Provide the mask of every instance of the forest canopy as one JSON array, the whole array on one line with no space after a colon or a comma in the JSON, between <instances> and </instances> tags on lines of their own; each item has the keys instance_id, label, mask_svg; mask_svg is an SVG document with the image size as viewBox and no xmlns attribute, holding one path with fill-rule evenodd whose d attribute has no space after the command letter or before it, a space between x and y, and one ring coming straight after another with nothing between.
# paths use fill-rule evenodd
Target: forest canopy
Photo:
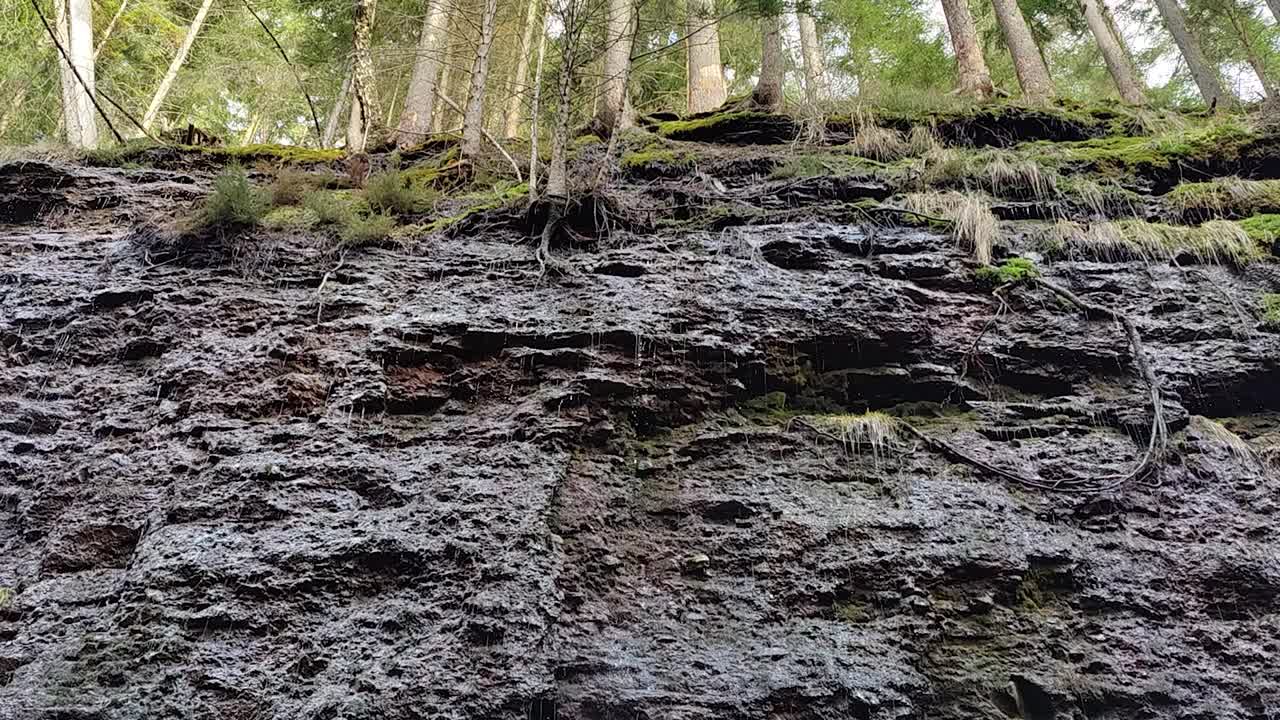
<instances>
[{"instance_id":1,"label":"forest canopy","mask_svg":"<svg viewBox=\"0 0 1280 720\"><path fill-rule=\"evenodd\" d=\"M361 149L371 138L409 146L442 132L462 135L464 154L482 144L590 125L602 137L638 115L700 113L736 104L801 113L844 111L860 105L906 110L945 107L1005 96L1039 104L1063 98L1167 107L1232 107L1274 100L1280 79L1280 0L825 0L785 4L775 0L5 0L0 27L0 145L68 142L82 147L193 128L228 145L269 143Z\"/></svg>"}]
</instances>

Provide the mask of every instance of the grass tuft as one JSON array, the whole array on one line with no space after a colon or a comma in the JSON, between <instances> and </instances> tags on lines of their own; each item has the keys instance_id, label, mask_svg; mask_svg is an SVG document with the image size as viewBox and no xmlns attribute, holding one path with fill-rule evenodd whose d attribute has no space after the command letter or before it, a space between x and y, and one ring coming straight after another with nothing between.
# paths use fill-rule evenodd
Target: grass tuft
<instances>
[{"instance_id":1,"label":"grass tuft","mask_svg":"<svg viewBox=\"0 0 1280 720\"><path fill-rule=\"evenodd\" d=\"M1280 294L1276 293L1264 293L1261 297L1262 319L1263 325L1267 328L1273 330L1280 330Z\"/></svg>"},{"instance_id":2,"label":"grass tuft","mask_svg":"<svg viewBox=\"0 0 1280 720\"><path fill-rule=\"evenodd\" d=\"M833 431L841 439L846 453L851 454L869 453L876 458L882 457L893 443L900 439L899 421L888 414L873 411L860 414L846 414L825 416L820 419L820 423Z\"/></svg>"},{"instance_id":3,"label":"grass tuft","mask_svg":"<svg viewBox=\"0 0 1280 720\"><path fill-rule=\"evenodd\" d=\"M418 205L416 195L410 188L404 173L397 169L371 174L364 184L363 195L370 208L382 213L408 214L414 211Z\"/></svg>"},{"instance_id":4,"label":"grass tuft","mask_svg":"<svg viewBox=\"0 0 1280 720\"><path fill-rule=\"evenodd\" d=\"M1173 210L1183 216L1206 217L1239 217L1267 211L1280 211L1280 180L1248 180L1233 176L1205 182L1180 184L1165 196Z\"/></svg>"},{"instance_id":5,"label":"grass tuft","mask_svg":"<svg viewBox=\"0 0 1280 720\"><path fill-rule=\"evenodd\" d=\"M999 232L997 219L991 211L984 197L975 193L945 192L908 193L905 198L906 209L923 214L940 216L951 223L953 237L963 248L971 252L976 260L983 265L990 264Z\"/></svg>"},{"instance_id":6,"label":"grass tuft","mask_svg":"<svg viewBox=\"0 0 1280 720\"><path fill-rule=\"evenodd\" d=\"M214 180L211 194L205 199L200 218L202 226L249 226L257 224L269 209L269 199L266 194L251 184L244 168L238 164L233 163L225 168Z\"/></svg>"},{"instance_id":7,"label":"grass tuft","mask_svg":"<svg viewBox=\"0 0 1280 720\"><path fill-rule=\"evenodd\" d=\"M1195 415L1190 418L1190 422L1197 430L1205 435L1211 440L1225 447L1234 458L1244 463L1255 463L1258 458L1255 450L1245 440L1218 421L1202 416Z\"/></svg>"},{"instance_id":8,"label":"grass tuft","mask_svg":"<svg viewBox=\"0 0 1280 720\"><path fill-rule=\"evenodd\" d=\"M348 248L363 247L380 243L390 238L397 225L396 218L391 215L379 212L365 213L353 213L344 222L339 231L339 237L343 246Z\"/></svg>"},{"instance_id":9,"label":"grass tuft","mask_svg":"<svg viewBox=\"0 0 1280 720\"><path fill-rule=\"evenodd\" d=\"M1197 227L1172 226L1138 220L1126 220L1088 224L1062 220L1056 223L1042 239L1042 250L1053 255L1107 261L1142 260L1149 262L1176 262L1182 258L1188 258L1200 264L1243 266L1262 258L1262 253L1256 242L1237 224L1229 221L1212 221Z\"/></svg>"},{"instance_id":10,"label":"grass tuft","mask_svg":"<svg viewBox=\"0 0 1280 720\"><path fill-rule=\"evenodd\" d=\"M847 148L853 155L883 162L887 162L901 159L909 153L911 146L898 131L882 127L876 124L868 122L859 126L853 139L848 143Z\"/></svg>"}]
</instances>

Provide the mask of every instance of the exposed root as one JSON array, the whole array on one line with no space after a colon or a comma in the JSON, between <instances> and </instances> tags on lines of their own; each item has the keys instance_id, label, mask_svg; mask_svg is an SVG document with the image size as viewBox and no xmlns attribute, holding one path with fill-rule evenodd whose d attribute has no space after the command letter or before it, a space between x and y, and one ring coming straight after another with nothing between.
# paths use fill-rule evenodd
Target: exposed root
<instances>
[{"instance_id":1,"label":"exposed root","mask_svg":"<svg viewBox=\"0 0 1280 720\"><path fill-rule=\"evenodd\" d=\"M1168 445L1168 433L1159 382L1147 359L1146 352L1136 328L1128 317L1122 313L1085 300L1053 282L1037 277L1033 281L1091 316L1107 317L1120 324L1124 330L1139 374L1149 389L1152 418L1148 442L1141 456L1131 469L1124 473L1050 480L999 467L983 461L947 442L927 435L902 419L879 416L892 427L877 427L877 437L893 437L903 434L912 436L928 447L956 461L1024 486L1040 490L1087 494L1096 494L1116 490L1134 481L1143 481L1155 474ZM792 422L812 431L844 443L844 435L836 435L798 418ZM997 293L997 297L1004 308L1004 299Z\"/></svg>"}]
</instances>

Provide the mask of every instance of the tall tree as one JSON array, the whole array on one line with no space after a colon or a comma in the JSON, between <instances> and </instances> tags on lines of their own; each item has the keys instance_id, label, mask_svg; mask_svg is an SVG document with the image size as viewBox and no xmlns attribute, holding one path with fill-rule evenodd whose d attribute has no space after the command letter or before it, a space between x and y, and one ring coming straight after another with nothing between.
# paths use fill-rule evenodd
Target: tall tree
<instances>
[{"instance_id":1,"label":"tall tree","mask_svg":"<svg viewBox=\"0 0 1280 720\"><path fill-rule=\"evenodd\" d=\"M1280 0L1266 0L1272 14L1278 23L1280 23Z\"/></svg>"},{"instance_id":2,"label":"tall tree","mask_svg":"<svg viewBox=\"0 0 1280 720\"><path fill-rule=\"evenodd\" d=\"M203 0L196 13L176 53L149 104L143 116L142 123L143 129L150 129L156 118L164 101L171 89L205 20L213 0Z\"/></svg>"},{"instance_id":3,"label":"tall tree","mask_svg":"<svg viewBox=\"0 0 1280 720\"><path fill-rule=\"evenodd\" d=\"M1166 27L1172 36L1186 62L1203 99L1209 106L1220 107L1230 98L1224 93L1217 68L1207 59L1197 39L1189 30L1185 13L1177 0L1154 0L1156 6Z\"/></svg>"},{"instance_id":4,"label":"tall tree","mask_svg":"<svg viewBox=\"0 0 1280 720\"><path fill-rule=\"evenodd\" d=\"M796 13L801 47L801 53L804 72L806 99L812 105L827 99L827 92L822 48L817 31L814 17L809 12L799 11Z\"/></svg>"},{"instance_id":5,"label":"tall tree","mask_svg":"<svg viewBox=\"0 0 1280 720\"><path fill-rule=\"evenodd\" d=\"M1055 94L1054 86L1045 63L1024 16L1016 0L992 0L997 20L1003 37L1011 55L1022 92L1024 97L1033 102L1045 102Z\"/></svg>"},{"instance_id":6,"label":"tall tree","mask_svg":"<svg viewBox=\"0 0 1280 720\"><path fill-rule=\"evenodd\" d=\"M347 148L349 152L363 152L371 136L377 136L376 126L381 115L377 105L375 68L372 56L372 31L377 0L355 0L354 11L353 46L353 85L354 93L352 107L353 122L348 127Z\"/></svg>"},{"instance_id":7,"label":"tall tree","mask_svg":"<svg viewBox=\"0 0 1280 720\"><path fill-rule=\"evenodd\" d=\"M761 64L758 79L752 94L752 103L765 110L774 111L781 109L783 102L783 87L785 72L782 43L781 18L775 15L761 17L759 22L762 41Z\"/></svg>"},{"instance_id":8,"label":"tall tree","mask_svg":"<svg viewBox=\"0 0 1280 720\"><path fill-rule=\"evenodd\" d=\"M497 13L497 0L484 0L479 39L475 52L464 116L461 155L468 158L476 156L479 152L483 141L484 125L484 97L488 74Z\"/></svg>"},{"instance_id":9,"label":"tall tree","mask_svg":"<svg viewBox=\"0 0 1280 720\"><path fill-rule=\"evenodd\" d=\"M427 10L418 42L417 52L404 107L399 120L396 137L397 144L402 146L422 141L430 131L436 100L437 87L446 46L451 6L449 0L433 0Z\"/></svg>"},{"instance_id":10,"label":"tall tree","mask_svg":"<svg viewBox=\"0 0 1280 720\"><path fill-rule=\"evenodd\" d=\"M608 0L602 88L600 102L595 115L595 124L602 133L610 134L617 128L625 127L630 121L626 116L627 105L627 89L634 33L635 9L634 0Z\"/></svg>"},{"instance_id":11,"label":"tall tree","mask_svg":"<svg viewBox=\"0 0 1280 720\"><path fill-rule=\"evenodd\" d=\"M1080 0L1081 9L1122 99L1132 105L1141 105L1145 103L1145 95L1142 83L1131 63L1129 55L1123 44L1122 39L1113 32L1113 27L1099 6L1102 0Z\"/></svg>"},{"instance_id":12,"label":"tall tree","mask_svg":"<svg viewBox=\"0 0 1280 720\"><path fill-rule=\"evenodd\" d=\"M1265 98L1269 101L1276 101L1278 96L1276 87L1268 76L1266 65L1252 36L1249 21L1256 18L1246 16L1246 11L1234 0L1223 0L1222 6L1233 34L1238 40L1245 53L1246 60L1258 79L1263 90Z\"/></svg>"},{"instance_id":13,"label":"tall tree","mask_svg":"<svg viewBox=\"0 0 1280 720\"><path fill-rule=\"evenodd\" d=\"M941 0L957 65L957 92L981 100L990 98L994 91L989 71L983 55L976 27L967 0Z\"/></svg>"},{"instance_id":14,"label":"tall tree","mask_svg":"<svg viewBox=\"0 0 1280 720\"><path fill-rule=\"evenodd\" d=\"M96 86L92 25L91 0L56 0L55 11L56 32L60 43L70 59L74 69L59 55L59 62L63 104L63 119L69 143L74 147L90 149L97 147L98 139L95 111L92 96Z\"/></svg>"},{"instance_id":15,"label":"tall tree","mask_svg":"<svg viewBox=\"0 0 1280 720\"><path fill-rule=\"evenodd\" d=\"M524 104L522 98L528 78L530 54L535 31L541 28L541 3L537 0L529 0L527 8L523 35L504 119L503 136L510 138L517 135L521 121ZM545 43L545 31L540 43Z\"/></svg>"},{"instance_id":16,"label":"tall tree","mask_svg":"<svg viewBox=\"0 0 1280 720\"><path fill-rule=\"evenodd\" d=\"M721 60L719 31L713 0L686 0L687 56L687 110L690 114L712 111L723 105L727 97Z\"/></svg>"},{"instance_id":17,"label":"tall tree","mask_svg":"<svg viewBox=\"0 0 1280 720\"><path fill-rule=\"evenodd\" d=\"M321 147L332 147L336 138L341 118L351 95L353 71L348 67L343 81L327 118L321 141Z\"/></svg>"}]
</instances>

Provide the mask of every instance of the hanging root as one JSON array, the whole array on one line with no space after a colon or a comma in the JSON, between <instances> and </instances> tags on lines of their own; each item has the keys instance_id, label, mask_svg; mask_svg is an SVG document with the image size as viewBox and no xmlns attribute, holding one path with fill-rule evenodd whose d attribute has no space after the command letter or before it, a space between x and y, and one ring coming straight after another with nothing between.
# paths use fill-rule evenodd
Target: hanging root
<instances>
[{"instance_id":1,"label":"hanging root","mask_svg":"<svg viewBox=\"0 0 1280 720\"><path fill-rule=\"evenodd\" d=\"M1152 418L1148 441L1142 455L1131 469L1123 473L1051 480L998 467L978 459L947 442L927 435L902 419L883 416L884 421L892 423L892 428L877 428L880 436L910 435L925 445L955 461L1021 485L1041 490L1076 493L1094 494L1116 490L1132 482L1145 480L1155 473L1168 445L1168 434L1158 379L1149 363L1140 337L1131 320L1121 313L1085 300L1066 289L1042 278L1033 281L1051 291L1060 298L1084 311L1087 316L1100 316L1112 319L1123 327L1139 374L1148 387ZM833 434L797 417L792 423L810 431L842 443L848 442L844 434Z\"/></svg>"}]
</instances>

